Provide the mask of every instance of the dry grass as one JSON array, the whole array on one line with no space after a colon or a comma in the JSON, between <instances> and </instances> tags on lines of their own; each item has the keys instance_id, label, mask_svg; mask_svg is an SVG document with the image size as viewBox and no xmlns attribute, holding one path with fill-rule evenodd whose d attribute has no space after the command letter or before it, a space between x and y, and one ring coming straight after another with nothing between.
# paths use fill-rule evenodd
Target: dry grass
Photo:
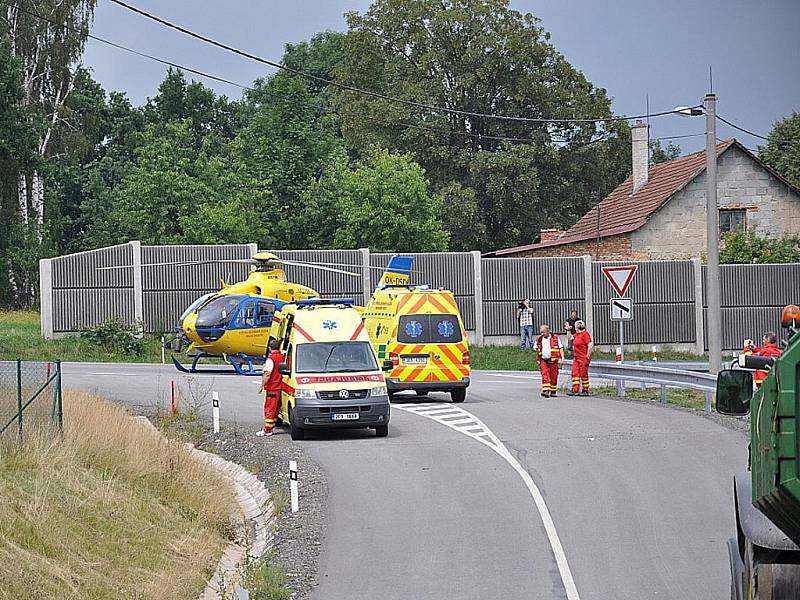
<instances>
[{"instance_id":1,"label":"dry grass","mask_svg":"<svg viewBox=\"0 0 800 600\"><path fill-rule=\"evenodd\" d=\"M13 433L0 439L0 598L75 599L168 599L196 598L210 575L231 532L230 515L233 499L231 488L219 474L189 455L180 442L168 441L130 419L122 409L83 393L65 393L63 441L29 430L21 444Z\"/></svg>"}]
</instances>

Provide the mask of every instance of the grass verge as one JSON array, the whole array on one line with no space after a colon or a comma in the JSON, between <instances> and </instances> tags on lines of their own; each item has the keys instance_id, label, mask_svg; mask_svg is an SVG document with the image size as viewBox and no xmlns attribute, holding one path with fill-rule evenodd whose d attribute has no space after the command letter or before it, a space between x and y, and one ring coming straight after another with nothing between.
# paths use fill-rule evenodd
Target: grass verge
<instances>
[{"instance_id":1,"label":"grass verge","mask_svg":"<svg viewBox=\"0 0 800 600\"><path fill-rule=\"evenodd\" d=\"M217 472L191 456L179 442L167 440L130 419L124 410L84 393L68 392L64 398L64 440L29 429L21 441L12 433L0 437L0 582L0 598L14 599L32 597L42 600L101 599L198 598L231 534L230 514L234 499L229 485Z\"/></svg>"},{"instance_id":2,"label":"grass verge","mask_svg":"<svg viewBox=\"0 0 800 600\"><path fill-rule=\"evenodd\" d=\"M73 336L52 340L46 340L41 336L40 319L39 313L34 311L0 311L0 360L14 360L18 358L37 361L52 361L59 359L66 361L101 362L161 362L160 336L145 336L144 352L140 355L133 355L110 351L77 336Z\"/></svg>"},{"instance_id":3,"label":"grass verge","mask_svg":"<svg viewBox=\"0 0 800 600\"><path fill-rule=\"evenodd\" d=\"M522 350L515 346L470 346L472 368L479 370L516 370L527 371L538 370L534 354L529 350ZM700 361L708 358L688 353L675 351L667 347L659 349L659 360L665 361L674 360ZM648 360L652 358L650 352L634 351L626 352L626 361ZM593 360L614 360L614 354L600 352L593 352Z\"/></svg>"},{"instance_id":4,"label":"grass verge","mask_svg":"<svg viewBox=\"0 0 800 600\"><path fill-rule=\"evenodd\" d=\"M671 388L667 388L667 396L668 404L680 406L685 408L702 409L705 405L705 396L703 392L695 390ZM630 383L626 388L626 397L634 399L660 402L660 388L651 388L631 387ZM616 387L612 386L604 386L602 387L592 388L592 394L597 396L616 397Z\"/></svg>"},{"instance_id":5,"label":"grass verge","mask_svg":"<svg viewBox=\"0 0 800 600\"><path fill-rule=\"evenodd\" d=\"M258 563L250 564L245 571L244 576L244 586L248 591L251 600L284 600L290 597L292 592L286 585L286 576L281 568L266 561L263 561Z\"/></svg>"}]
</instances>

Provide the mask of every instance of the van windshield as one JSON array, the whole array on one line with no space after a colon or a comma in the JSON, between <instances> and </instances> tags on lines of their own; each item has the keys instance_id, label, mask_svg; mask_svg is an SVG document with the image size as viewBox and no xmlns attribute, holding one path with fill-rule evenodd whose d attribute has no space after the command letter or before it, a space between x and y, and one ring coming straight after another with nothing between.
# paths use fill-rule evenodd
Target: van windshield
<instances>
[{"instance_id":1,"label":"van windshield","mask_svg":"<svg viewBox=\"0 0 800 600\"><path fill-rule=\"evenodd\" d=\"M299 344L296 348L296 373L333 373L374 371L378 369L372 348L368 342L357 342L346 341L342 342L323 342Z\"/></svg>"},{"instance_id":2,"label":"van windshield","mask_svg":"<svg viewBox=\"0 0 800 600\"><path fill-rule=\"evenodd\" d=\"M431 344L440 344L457 343L462 341L462 332L457 316L450 314L418 314L414 315L404 315L400 317L397 338L399 343L414 344L426 343Z\"/></svg>"}]
</instances>

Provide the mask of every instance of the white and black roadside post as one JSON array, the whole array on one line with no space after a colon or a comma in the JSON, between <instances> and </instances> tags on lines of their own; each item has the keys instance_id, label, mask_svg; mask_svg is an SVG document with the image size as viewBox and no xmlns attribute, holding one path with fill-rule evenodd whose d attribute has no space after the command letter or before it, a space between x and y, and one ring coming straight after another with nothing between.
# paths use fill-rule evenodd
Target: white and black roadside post
<instances>
[{"instance_id":1,"label":"white and black roadside post","mask_svg":"<svg viewBox=\"0 0 800 600\"><path fill-rule=\"evenodd\" d=\"M294 460L290 460L289 463L290 487L291 507L292 513L297 513L299 510L298 478L297 462Z\"/></svg>"},{"instance_id":2,"label":"white and black roadside post","mask_svg":"<svg viewBox=\"0 0 800 600\"><path fill-rule=\"evenodd\" d=\"M219 400L219 396L218 392L214 391L212 393L212 411L213 431L215 434L220 432L220 417Z\"/></svg>"},{"instance_id":3,"label":"white and black roadside post","mask_svg":"<svg viewBox=\"0 0 800 600\"><path fill-rule=\"evenodd\" d=\"M163 334L161 337L161 364L165 364L165 337Z\"/></svg>"}]
</instances>

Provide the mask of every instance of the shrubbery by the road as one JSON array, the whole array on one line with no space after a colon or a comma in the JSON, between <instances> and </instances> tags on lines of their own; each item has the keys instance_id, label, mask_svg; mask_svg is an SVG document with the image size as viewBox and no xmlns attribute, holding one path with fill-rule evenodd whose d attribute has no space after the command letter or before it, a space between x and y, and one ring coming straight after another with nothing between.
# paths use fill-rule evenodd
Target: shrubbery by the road
<instances>
[{"instance_id":1,"label":"shrubbery by the road","mask_svg":"<svg viewBox=\"0 0 800 600\"><path fill-rule=\"evenodd\" d=\"M81 338L97 345L108 352L121 354L133 357L141 357L145 351L145 344L143 336L143 326L139 323L132 325L127 324L117 319L109 319L99 324L89 328L81 333Z\"/></svg>"}]
</instances>

